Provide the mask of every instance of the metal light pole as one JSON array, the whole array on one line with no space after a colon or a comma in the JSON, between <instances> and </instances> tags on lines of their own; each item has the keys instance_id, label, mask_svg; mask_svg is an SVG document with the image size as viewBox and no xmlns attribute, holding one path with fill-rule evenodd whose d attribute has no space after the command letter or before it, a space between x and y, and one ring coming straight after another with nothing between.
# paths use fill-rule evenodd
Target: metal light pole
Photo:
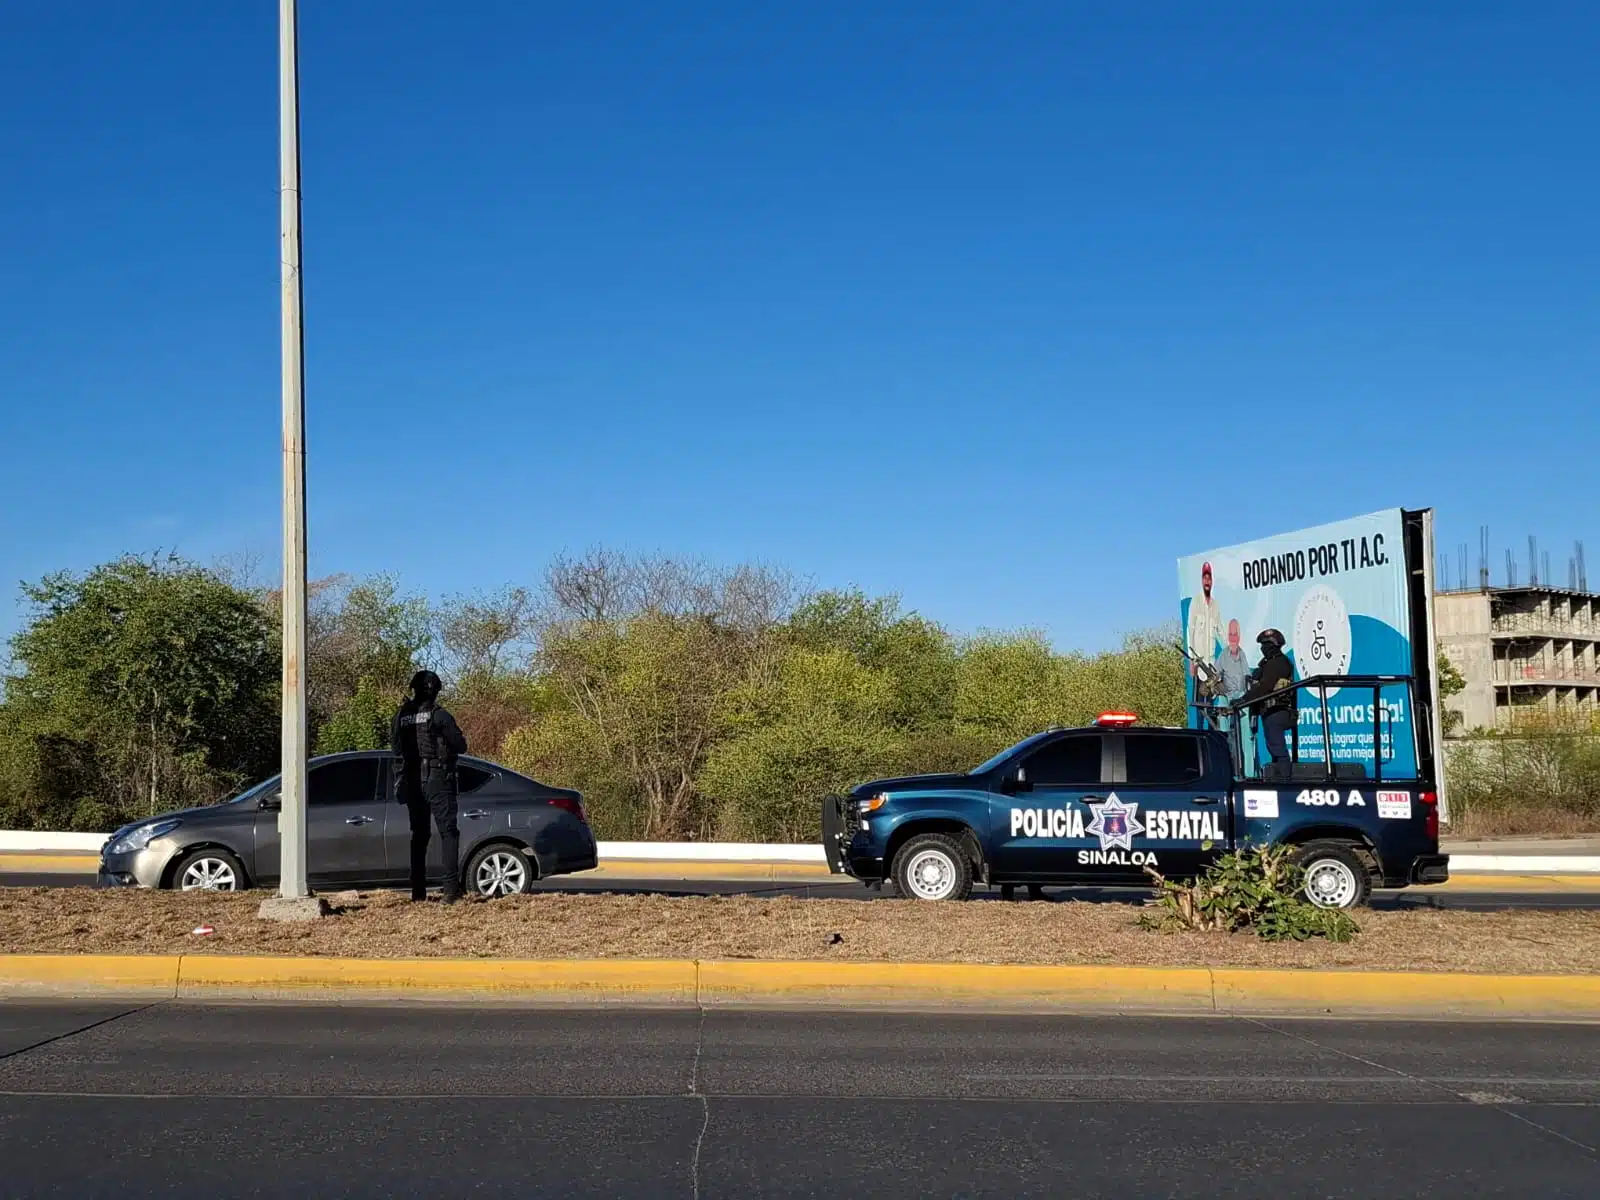
<instances>
[{"instance_id":1,"label":"metal light pole","mask_svg":"<svg viewBox=\"0 0 1600 1200\"><path fill-rule=\"evenodd\" d=\"M283 660L281 808L278 821L280 837L280 896L287 900L307 898L306 861L306 760L307 710L305 670L307 582L302 318L297 35L296 0L280 0L280 151L281 187L283 540L282 643Z\"/></svg>"}]
</instances>

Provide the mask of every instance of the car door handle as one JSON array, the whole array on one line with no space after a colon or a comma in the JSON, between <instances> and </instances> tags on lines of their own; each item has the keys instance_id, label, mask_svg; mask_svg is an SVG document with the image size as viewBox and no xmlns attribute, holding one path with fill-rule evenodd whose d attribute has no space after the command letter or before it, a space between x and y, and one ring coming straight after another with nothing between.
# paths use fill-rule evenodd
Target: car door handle
<instances>
[{"instance_id":1,"label":"car door handle","mask_svg":"<svg viewBox=\"0 0 1600 1200\"><path fill-rule=\"evenodd\" d=\"M1194 797L1192 803L1199 805L1213 805L1219 802L1217 798L1213 797Z\"/></svg>"},{"instance_id":2,"label":"car door handle","mask_svg":"<svg viewBox=\"0 0 1600 1200\"><path fill-rule=\"evenodd\" d=\"M358 826L370 823L375 819L370 816L364 815L360 815L345 819L345 823L354 826Z\"/></svg>"},{"instance_id":3,"label":"car door handle","mask_svg":"<svg viewBox=\"0 0 1600 1200\"><path fill-rule=\"evenodd\" d=\"M484 818L491 814L486 810L474 810L460 814L466 818L473 819Z\"/></svg>"}]
</instances>

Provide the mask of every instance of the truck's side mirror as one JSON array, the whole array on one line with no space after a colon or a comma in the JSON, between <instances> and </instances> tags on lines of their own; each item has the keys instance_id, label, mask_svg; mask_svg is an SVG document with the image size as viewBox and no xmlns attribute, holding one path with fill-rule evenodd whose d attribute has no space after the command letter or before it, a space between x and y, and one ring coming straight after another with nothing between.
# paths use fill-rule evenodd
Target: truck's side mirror
<instances>
[{"instance_id":1,"label":"truck's side mirror","mask_svg":"<svg viewBox=\"0 0 1600 1200\"><path fill-rule=\"evenodd\" d=\"M1001 782L1000 787L1001 794L1014 795L1033 791L1033 783L1019 772L1007 775Z\"/></svg>"}]
</instances>

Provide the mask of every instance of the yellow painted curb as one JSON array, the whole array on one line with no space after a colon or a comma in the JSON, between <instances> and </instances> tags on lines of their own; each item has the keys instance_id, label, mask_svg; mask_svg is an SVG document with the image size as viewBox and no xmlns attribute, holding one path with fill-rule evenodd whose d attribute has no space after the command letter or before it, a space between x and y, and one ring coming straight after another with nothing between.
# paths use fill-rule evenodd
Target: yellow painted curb
<instances>
[{"instance_id":1,"label":"yellow painted curb","mask_svg":"<svg viewBox=\"0 0 1600 1200\"><path fill-rule=\"evenodd\" d=\"M733 961L700 961L700 999L702 1004L931 1004L1151 1009L1172 1012L1212 1012L1211 976L1206 968L1157 969L1112 967L857 962Z\"/></svg>"},{"instance_id":2,"label":"yellow painted curb","mask_svg":"<svg viewBox=\"0 0 1600 1200\"><path fill-rule=\"evenodd\" d=\"M97 873L100 860L98 856L73 854L20 854L0 854L0 871L24 873Z\"/></svg>"},{"instance_id":3,"label":"yellow painted curb","mask_svg":"<svg viewBox=\"0 0 1600 1200\"><path fill-rule=\"evenodd\" d=\"M177 992L180 998L200 998L208 995L297 996L320 992L452 996L510 996L580 1003L695 1003L696 973L693 960L506 960L306 958L186 955L179 968Z\"/></svg>"},{"instance_id":4,"label":"yellow painted curb","mask_svg":"<svg viewBox=\"0 0 1600 1200\"><path fill-rule=\"evenodd\" d=\"M176 994L180 962L180 955L60 955L0 954L0 995L146 995L157 993L170 998Z\"/></svg>"},{"instance_id":5,"label":"yellow painted curb","mask_svg":"<svg viewBox=\"0 0 1600 1200\"><path fill-rule=\"evenodd\" d=\"M1384 972L1244 969L1214 968L1212 972L1217 1012L1293 1012L1309 1014L1360 1015L1410 1014L1432 1016L1600 1018L1600 976L1491 975L1441 972Z\"/></svg>"},{"instance_id":6,"label":"yellow painted curb","mask_svg":"<svg viewBox=\"0 0 1600 1200\"><path fill-rule=\"evenodd\" d=\"M1494 892L1524 892L1600 891L1600 874L1556 874L1476 872L1454 875L1444 884L1420 885L1407 889L1401 894L1424 894L1435 891Z\"/></svg>"},{"instance_id":7,"label":"yellow painted curb","mask_svg":"<svg viewBox=\"0 0 1600 1200\"><path fill-rule=\"evenodd\" d=\"M158 956L0 955L0 995L103 996L132 995L181 998L322 999L369 997L450 1000L485 997L579 1004L934 1006L963 1010L1016 1009L1147 1011L1180 1014L1232 1013L1412 1017L1454 1016L1600 1020L1600 976L1550 976L1320 970L714 960L506 960L295 958L212 955Z\"/></svg>"}]
</instances>

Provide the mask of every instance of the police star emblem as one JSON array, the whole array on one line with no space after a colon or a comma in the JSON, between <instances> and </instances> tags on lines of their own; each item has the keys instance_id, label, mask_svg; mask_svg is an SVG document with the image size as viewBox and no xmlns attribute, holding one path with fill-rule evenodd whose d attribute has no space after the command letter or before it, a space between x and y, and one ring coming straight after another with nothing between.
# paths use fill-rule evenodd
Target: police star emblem
<instances>
[{"instance_id":1,"label":"police star emblem","mask_svg":"<svg viewBox=\"0 0 1600 1200\"><path fill-rule=\"evenodd\" d=\"M1086 826L1086 833L1098 837L1101 850L1120 849L1132 851L1132 839L1134 835L1144 832L1144 827L1137 817L1138 802L1124 803L1113 792L1105 801L1094 807L1094 819Z\"/></svg>"}]
</instances>

